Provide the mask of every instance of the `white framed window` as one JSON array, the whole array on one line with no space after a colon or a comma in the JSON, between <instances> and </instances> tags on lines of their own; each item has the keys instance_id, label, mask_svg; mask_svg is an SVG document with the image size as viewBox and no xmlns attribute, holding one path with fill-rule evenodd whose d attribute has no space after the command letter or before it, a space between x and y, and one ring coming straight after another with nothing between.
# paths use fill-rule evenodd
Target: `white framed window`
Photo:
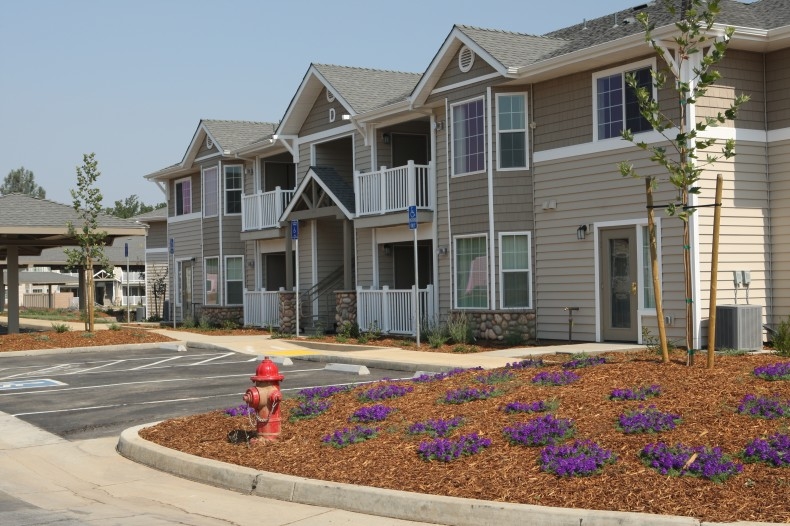
<instances>
[{"instance_id":1,"label":"white framed window","mask_svg":"<svg viewBox=\"0 0 790 526\"><path fill-rule=\"evenodd\" d=\"M643 132L653 130L648 121L640 114L638 104L634 90L627 86L625 79L626 74L633 73L636 77L639 86L644 87L651 91L654 100L658 96L652 84L651 70L655 68L655 59L649 59L640 62L599 72L593 73L593 100L594 140L601 140L620 136L621 132L625 129L629 129L634 133Z\"/></svg>"},{"instance_id":2,"label":"white framed window","mask_svg":"<svg viewBox=\"0 0 790 526\"><path fill-rule=\"evenodd\" d=\"M215 166L203 169L203 217L213 217L218 215L218 168Z\"/></svg>"},{"instance_id":3,"label":"white framed window","mask_svg":"<svg viewBox=\"0 0 790 526\"><path fill-rule=\"evenodd\" d=\"M455 273L455 307L461 309L488 309L489 286L488 271L487 235L482 235L458 236L454 237Z\"/></svg>"},{"instance_id":4,"label":"white framed window","mask_svg":"<svg viewBox=\"0 0 790 526\"><path fill-rule=\"evenodd\" d=\"M484 100L482 97L469 101L451 105L452 127L452 176L458 176L483 171L485 167L485 121Z\"/></svg>"},{"instance_id":5,"label":"white framed window","mask_svg":"<svg viewBox=\"0 0 790 526\"><path fill-rule=\"evenodd\" d=\"M239 305L243 304L243 293L244 267L243 256L225 256L225 305Z\"/></svg>"},{"instance_id":6,"label":"white framed window","mask_svg":"<svg viewBox=\"0 0 790 526\"><path fill-rule=\"evenodd\" d=\"M642 266L642 302L639 308L646 309L656 309L655 295L652 278L652 273L650 251L649 234L647 225L642 225L641 230ZM658 227L657 230L657 245L660 246Z\"/></svg>"},{"instance_id":7,"label":"white framed window","mask_svg":"<svg viewBox=\"0 0 790 526\"><path fill-rule=\"evenodd\" d=\"M500 274L499 278L500 296L500 308L505 309L527 309L532 308L531 273L531 232L504 232L499 234L499 258Z\"/></svg>"},{"instance_id":8,"label":"white framed window","mask_svg":"<svg viewBox=\"0 0 790 526\"><path fill-rule=\"evenodd\" d=\"M183 178L175 181L175 216L190 214L192 211L191 200L192 202L191 178Z\"/></svg>"},{"instance_id":9,"label":"white framed window","mask_svg":"<svg viewBox=\"0 0 790 526\"><path fill-rule=\"evenodd\" d=\"M204 271L205 281L204 296L205 294L204 304L209 305L219 305L218 287L219 275L219 259L216 257L204 258Z\"/></svg>"},{"instance_id":10,"label":"white framed window","mask_svg":"<svg viewBox=\"0 0 790 526\"><path fill-rule=\"evenodd\" d=\"M241 214L242 190L242 177L243 165L230 165L224 167L225 193L225 215Z\"/></svg>"},{"instance_id":11,"label":"white framed window","mask_svg":"<svg viewBox=\"0 0 790 526\"><path fill-rule=\"evenodd\" d=\"M497 112L497 166L498 170L519 169L527 168L527 98L525 93L517 93L513 94L496 94Z\"/></svg>"}]
</instances>

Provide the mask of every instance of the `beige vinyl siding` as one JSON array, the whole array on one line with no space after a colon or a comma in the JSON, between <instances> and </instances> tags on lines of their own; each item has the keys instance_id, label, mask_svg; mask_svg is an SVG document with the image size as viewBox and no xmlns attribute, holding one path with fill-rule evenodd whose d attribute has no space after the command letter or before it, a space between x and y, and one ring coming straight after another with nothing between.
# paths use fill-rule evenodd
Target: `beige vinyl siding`
<instances>
[{"instance_id":1,"label":"beige vinyl siding","mask_svg":"<svg viewBox=\"0 0 790 526\"><path fill-rule=\"evenodd\" d=\"M311 152L311 147L309 143L303 143L299 145L299 161L296 173L296 185L297 187L305 176L312 165Z\"/></svg>"},{"instance_id":2,"label":"beige vinyl siding","mask_svg":"<svg viewBox=\"0 0 790 526\"><path fill-rule=\"evenodd\" d=\"M452 220L452 236L488 231L488 178L486 173L450 178L450 201Z\"/></svg>"},{"instance_id":3,"label":"beige vinyl siding","mask_svg":"<svg viewBox=\"0 0 790 526\"><path fill-rule=\"evenodd\" d=\"M317 233L318 237L317 241L318 259L318 282L322 280L343 264L343 235L342 220L317 220Z\"/></svg>"},{"instance_id":4,"label":"beige vinyl siding","mask_svg":"<svg viewBox=\"0 0 790 526\"><path fill-rule=\"evenodd\" d=\"M167 223L164 221L149 222L149 228L147 229L146 246L147 249L160 248L165 248L168 246L167 231Z\"/></svg>"},{"instance_id":5,"label":"beige vinyl siding","mask_svg":"<svg viewBox=\"0 0 790 526\"><path fill-rule=\"evenodd\" d=\"M236 215L232 216L224 216L222 221L223 243L223 250L227 256L227 254L242 254L244 250L244 243L246 242L240 240L241 224L241 217Z\"/></svg>"},{"instance_id":6,"label":"beige vinyl siding","mask_svg":"<svg viewBox=\"0 0 790 526\"><path fill-rule=\"evenodd\" d=\"M244 279L244 286L245 290L256 290L255 277L255 273L261 271L260 268L261 264L260 257L256 249L257 243L256 241L246 241L244 244L244 252L243 252L245 260ZM248 263L253 261L253 266Z\"/></svg>"},{"instance_id":7,"label":"beige vinyl siding","mask_svg":"<svg viewBox=\"0 0 790 526\"><path fill-rule=\"evenodd\" d=\"M309 220L311 221L300 221L299 226L298 254L299 268L299 283L300 291L305 291L314 285L312 274L312 260L313 256L312 249L312 234L313 226L317 221ZM296 241L293 248L296 252ZM296 281L296 274L294 278Z\"/></svg>"},{"instance_id":8,"label":"beige vinyl siding","mask_svg":"<svg viewBox=\"0 0 790 526\"><path fill-rule=\"evenodd\" d=\"M372 171L372 161L371 146L366 146L364 143L364 137L360 134L354 133L353 137L354 143L354 161L351 170L352 176L354 170L365 171ZM353 177L351 182L353 186Z\"/></svg>"},{"instance_id":9,"label":"beige vinyl siding","mask_svg":"<svg viewBox=\"0 0 790 526\"><path fill-rule=\"evenodd\" d=\"M376 248L378 252L379 262L379 287L381 288L385 286L392 288L395 286L395 281L394 254L391 252L389 256L384 253L384 244L378 244Z\"/></svg>"},{"instance_id":10,"label":"beige vinyl siding","mask_svg":"<svg viewBox=\"0 0 790 526\"><path fill-rule=\"evenodd\" d=\"M574 315L574 339L593 341L596 335L595 270L595 245L598 241L590 231L585 240L578 240L576 234L579 225L615 221L635 222L646 218L643 180L622 179L615 165L622 160L631 159L641 174L661 174L660 170L635 148L535 164L535 201L556 200L556 210L537 209L534 232L535 260L535 301L538 317L538 339L567 339L568 313L562 309L567 306L580 307ZM664 303L666 310L678 320L668 331L671 338L680 338L683 334L680 323L684 313L682 262L680 258L680 226L678 220L664 219L662 223L663 276L665 296ZM667 202L674 194L665 182L655 196L656 203Z\"/></svg>"},{"instance_id":11,"label":"beige vinyl siding","mask_svg":"<svg viewBox=\"0 0 790 526\"><path fill-rule=\"evenodd\" d=\"M771 246L771 259L773 303L773 308L768 322L776 325L790 316L790 207L786 205L790 202L790 179L787 175L790 170L790 141L770 143L768 150L770 164L768 170L770 185L770 216L772 241Z\"/></svg>"},{"instance_id":12,"label":"beige vinyl siding","mask_svg":"<svg viewBox=\"0 0 790 526\"><path fill-rule=\"evenodd\" d=\"M768 130L774 130L790 127L790 49L784 49L766 55L766 109L768 121Z\"/></svg>"},{"instance_id":13,"label":"beige vinyl siding","mask_svg":"<svg viewBox=\"0 0 790 526\"><path fill-rule=\"evenodd\" d=\"M449 63L447 67L435 85L435 89L441 88L462 82L466 82L482 76L488 75L497 72L494 68L485 61L482 57L475 55L474 62L470 70L465 73L460 70L459 65L457 52Z\"/></svg>"},{"instance_id":14,"label":"beige vinyl siding","mask_svg":"<svg viewBox=\"0 0 790 526\"><path fill-rule=\"evenodd\" d=\"M373 249L372 245L373 233L373 229L367 228L356 230L356 271L357 279L356 284L360 286L367 287L372 286L374 274L373 261Z\"/></svg>"},{"instance_id":15,"label":"beige vinyl siding","mask_svg":"<svg viewBox=\"0 0 790 526\"><path fill-rule=\"evenodd\" d=\"M202 227L203 233L203 249L206 257L215 256L219 256L219 244L220 240L219 225L220 221L218 217L211 217L207 218L203 218L203 223Z\"/></svg>"},{"instance_id":16,"label":"beige vinyl siding","mask_svg":"<svg viewBox=\"0 0 790 526\"><path fill-rule=\"evenodd\" d=\"M435 217L437 232L437 249L442 246L448 250L446 255L437 256L438 294L438 307L441 319L445 319L451 307L452 273L451 263L452 258L451 253L452 241L450 237L450 225L448 219L449 203L448 188L447 184L449 177L447 140L449 132L449 126L446 122L447 118L443 105L435 110L436 120L445 122L444 129L436 131L436 151L433 156L435 162L437 190L436 194L437 200Z\"/></svg>"},{"instance_id":17,"label":"beige vinyl siding","mask_svg":"<svg viewBox=\"0 0 790 526\"><path fill-rule=\"evenodd\" d=\"M344 181L353 186L354 159L353 154L354 149L353 144L354 137L358 134L354 134L354 136L347 136L332 140L315 144L314 148L315 152L315 166L330 166L334 168Z\"/></svg>"},{"instance_id":18,"label":"beige vinyl siding","mask_svg":"<svg viewBox=\"0 0 790 526\"><path fill-rule=\"evenodd\" d=\"M765 108L763 64L763 55L759 53L753 53L735 50L728 50L725 58L716 68L721 75L721 79L712 87L708 91L706 95L700 98L697 104L697 117L715 117L718 112L722 112L729 107L737 95L746 94L752 98L739 109L737 122L728 121L721 126L761 130L765 129Z\"/></svg>"},{"instance_id":19,"label":"beige vinyl siding","mask_svg":"<svg viewBox=\"0 0 790 526\"><path fill-rule=\"evenodd\" d=\"M342 120L342 115L351 113L336 99L332 102L328 102L326 96L326 89L323 89L316 99L299 132L299 136L305 136L333 129L347 124L347 121ZM335 113L335 118L334 122L330 122L330 109L334 109Z\"/></svg>"},{"instance_id":20,"label":"beige vinyl siding","mask_svg":"<svg viewBox=\"0 0 790 526\"><path fill-rule=\"evenodd\" d=\"M197 159L208 156L214 154L218 154L219 152L216 143L211 148L207 148L206 141L206 136L207 135L203 134L203 138L201 142L201 145L195 158Z\"/></svg>"},{"instance_id":21,"label":"beige vinyl siding","mask_svg":"<svg viewBox=\"0 0 790 526\"><path fill-rule=\"evenodd\" d=\"M203 270L201 228L201 219L172 222L168 226L169 234L175 241L175 260L177 261L195 258L193 280L194 278L193 301L203 303ZM175 272L172 268L168 286L169 287L168 298L175 304L175 295L178 291L178 287L174 285ZM176 311L177 318L181 320L181 310L180 305Z\"/></svg>"},{"instance_id":22,"label":"beige vinyl siding","mask_svg":"<svg viewBox=\"0 0 790 526\"><path fill-rule=\"evenodd\" d=\"M243 196L246 195L250 195L255 193L255 179L256 175L254 169L254 162L245 162L243 166L242 174L242 192ZM250 174L246 173L250 170Z\"/></svg>"}]
</instances>

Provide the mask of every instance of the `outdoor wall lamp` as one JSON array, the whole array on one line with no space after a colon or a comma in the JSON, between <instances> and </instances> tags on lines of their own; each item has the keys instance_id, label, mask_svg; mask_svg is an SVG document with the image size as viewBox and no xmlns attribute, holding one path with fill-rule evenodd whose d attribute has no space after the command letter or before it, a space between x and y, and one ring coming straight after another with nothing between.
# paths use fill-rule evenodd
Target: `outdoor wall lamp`
<instances>
[{"instance_id":1,"label":"outdoor wall lamp","mask_svg":"<svg viewBox=\"0 0 790 526\"><path fill-rule=\"evenodd\" d=\"M577 239L580 240L584 240L586 237L586 235L588 228L586 224L582 224L584 225L579 226L577 230Z\"/></svg>"},{"instance_id":2,"label":"outdoor wall lamp","mask_svg":"<svg viewBox=\"0 0 790 526\"><path fill-rule=\"evenodd\" d=\"M382 136L383 142L385 144L390 144L390 134L386 133L385 132Z\"/></svg>"},{"instance_id":3,"label":"outdoor wall lamp","mask_svg":"<svg viewBox=\"0 0 790 526\"><path fill-rule=\"evenodd\" d=\"M391 254L391 245L387 244L383 245L383 251L385 256L390 256Z\"/></svg>"},{"instance_id":4,"label":"outdoor wall lamp","mask_svg":"<svg viewBox=\"0 0 790 526\"><path fill-rule=\"evenodd\" d=\"M438 255L442 256L446 255L448 251L447 247L439 247L436 251Z\"/></svg>"}]
</instances>

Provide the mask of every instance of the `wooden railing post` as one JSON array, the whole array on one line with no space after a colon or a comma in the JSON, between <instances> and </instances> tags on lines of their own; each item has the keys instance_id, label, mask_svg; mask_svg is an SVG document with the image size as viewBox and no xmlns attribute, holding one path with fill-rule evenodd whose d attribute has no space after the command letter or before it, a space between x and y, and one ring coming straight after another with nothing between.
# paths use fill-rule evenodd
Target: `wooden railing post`
<instances>
[{"instance_id":1,"label":"wooden railing post","mask_svg":"<svg viewBox=\"0 0 790 526\"><path fill-rule=\"evenodd\" d=\"M379 213L383 215L386 211L387 195L386 183L385 179L386 177L385 173L387 169L386 166L381 166L380 169L379 178L380 196Z\"/></svg>"},{"instance_id":2,"label":"wooden railing post","mask_svg":"<svg viewBox=\"0 0 790 526\"><path fill-rule=\"evenodd\" d=\"M383 332L389 333L391 329L390 316L389 286L384 286L381 291L381 295L382 331Z\"/></svg>"},{"instance_id":3,"label":"wooden railing post","mask_svg":"<svg viewBox=\"0 0 790 526\"><path fill-rule=\"evenodd\" d=\"M359 170L355 170L353 178L353 186L355 198L355 203L356 217L359 217L361 212L363 211L362 205L363 197L360 192L360 176L361 174Z\"/></svg>"},{"instance_id":4,"label":"wooden railing post","mask_svg":"<svg viewBox=\"0 0 790 526\"><path fill-rule=\"evenodd\" d=\"M415 165L413 160L409 160L407 163L407 191L408 201L407 206L416 205L420 205L417 201L416 186L416 176Z\"/></svg>"}]
</instances>

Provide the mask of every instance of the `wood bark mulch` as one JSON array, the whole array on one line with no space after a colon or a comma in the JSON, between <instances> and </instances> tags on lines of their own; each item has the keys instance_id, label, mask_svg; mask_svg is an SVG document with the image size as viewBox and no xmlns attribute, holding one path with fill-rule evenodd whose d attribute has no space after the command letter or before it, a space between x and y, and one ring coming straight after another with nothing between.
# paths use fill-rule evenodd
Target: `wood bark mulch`
<instances>
[{"instance_id":1,"label":"wood bark mulch","mask_svg":"<svg viewBox=\"0 0 790 526\"><path fill-rule=\"evenodd\" d=\"M0 335L0 352L36 350L117 345L126 344L143 344L173 341L173 339L148 330L133 328L122 328L118 330L98 330L94 332L78 331L73 330L59 333L53 330L43 331L23 332L19 334L8 334Z\"/></svg>"},{"instance_id":2,"label":"wood bark mulch","mask_svg":"<svg viewBox=\"0 0 790 526\"><path fill-rule=\"evenodd\" d=\"M556 371L570 357L556 354L545 358L549 368L515 370L516 379L496 386L505 393L493 398L453 406L437 402L449 390L470 386L481 387L474 371L431 383L396 382L415 389L403 397L381 402L396 409L382 424L376 438L341 449L322 445L321 438L337 429L355 426L347 420L358 407L372 404L358 401L357 395L363 387L331 397L330 410L314 419L288 423L289 412L299 401L290 398L283 402L283 432L277 443L230 444L226 434L235 429L255 429L246 417L226 417L221 407L214 412L170 420L140 431L143 438L178 451L261 470L330 481L433 494L539 505L689 516L706 521L749 521L790 522L790 468L775 468L762 464L744 464L743 472L719 484L702 478L663 476L642 464L637 454L648 443L718 446L736 456L750 440L777 432L789 433L790 419L764 420L738 414L734 411L745 394L779 395L790 401L790 381L767 382L752 375L755 366L787 360L768 354L717 357L716 369L707 370L701 355L694 367L685 366L685 353L675 353L671 364L661 364L652 352L607 354L607 364L575 370L582 378L576 383L558 387L532 385L530 379L541 370ZM540 400L558 400L555 416L575 421L575 439L592 439L618 455L616 463L606 466L600 475L564 479L540 471L537 461L541 448L511 445L503 435L502 428L540 415L506 414L500 408L512 401L530 402ZM452 436L475 432L492 440L492 445L480 453L447 463L421 460L415 452L425 436L410 436L404 431L414 422L460 416L465 423ZM680 414L683 421L672 431L656 434L625 435L615 428L618 415L630 409L653 404L662 411ZM608 400L609 394L614 388L631 388L660 384L662 395L644 402Z\"/></svg>"}]
</instances>

